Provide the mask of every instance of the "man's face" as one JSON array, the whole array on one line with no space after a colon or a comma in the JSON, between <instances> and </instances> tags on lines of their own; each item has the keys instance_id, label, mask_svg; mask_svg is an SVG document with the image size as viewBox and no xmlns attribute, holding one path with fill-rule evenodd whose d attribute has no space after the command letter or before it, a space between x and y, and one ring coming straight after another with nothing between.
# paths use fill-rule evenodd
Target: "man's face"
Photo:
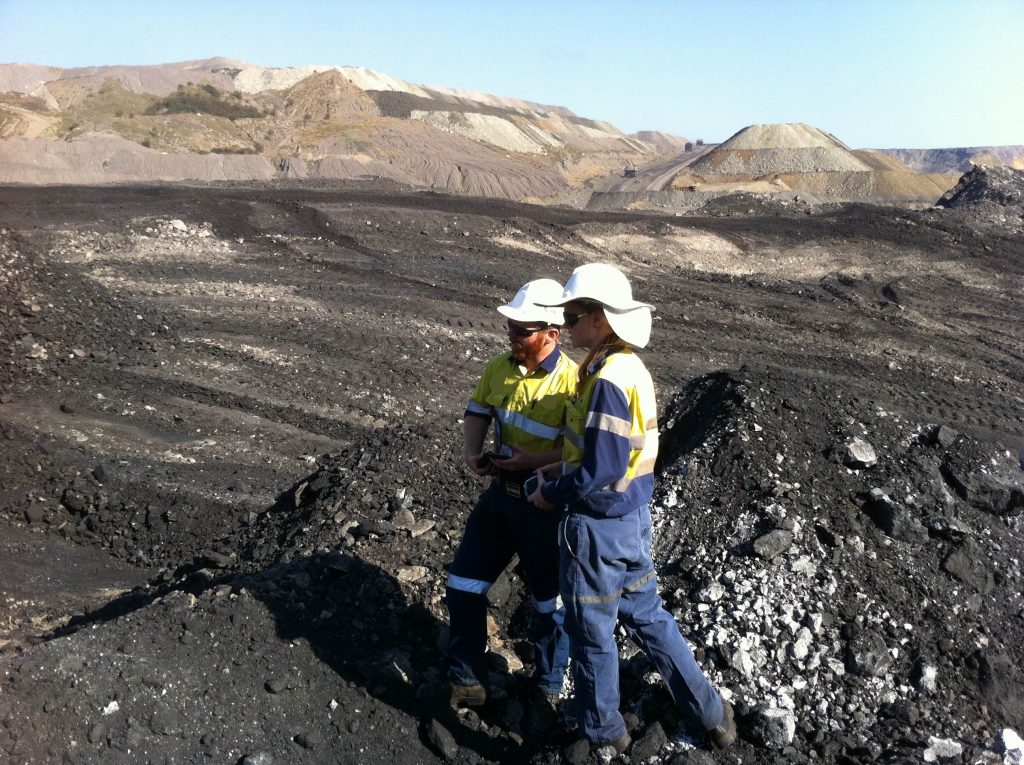
<instances>
[{"instance_id":1,"label":"man's face","mask_svg":"<svg viewBox=\"0 0 1024 765\"><path fill-rule=\"evenodd\" d=\"M537 359L538 355L542 354L547 344L549 337L555 336L558 330L541 323L524 323L508 320L507 325L507 332L514 360L521 362Z\"/></svg>"}]
</instances>

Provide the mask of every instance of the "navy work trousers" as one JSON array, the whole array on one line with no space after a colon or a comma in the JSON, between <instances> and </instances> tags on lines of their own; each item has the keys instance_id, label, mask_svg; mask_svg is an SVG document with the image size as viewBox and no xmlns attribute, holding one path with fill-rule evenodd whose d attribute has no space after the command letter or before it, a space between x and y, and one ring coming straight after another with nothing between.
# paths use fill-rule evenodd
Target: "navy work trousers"
<instances>
[{"instance_id":1,"label":"navy work trousers","mask_svg":"<svg viewBox=\"0 0 1024 765\"><path fill-rule=\"evenodd\" d=\"M535 650L535 681L544 694L556 694L561 691L568 662L568 641L563 627L564 613L559 597L558 574L559 547L558 540L559 513L542 511L520 498L509 496L501 484L496 481L481 497L470 515L447 580L446 597L450 620L450 678L456 685L486 684L487 608L486 592L517 553L522 565L522 575L534 601L531 637Z\"/></svg>"},{"instance_id":2,"label":"navy work trousers","mask_svg":"<svg viewBox=\"0 0 1024 765\"><path fill-rule=\"evenodd\" d=\"M565 627L570 639L578 724L586 739L601 744L616 740L627 731L619 709L619 655L613 632L619 620L631 638L654 662L678 706L693 715L707 730L721 724L724 712L722 699L703 672L673 618L662 605L652 560L652 527L649 507L645 505L619 518L595 518L571 511L563 520L560 589L566 609Z\"/></svg>"}]
</instances>

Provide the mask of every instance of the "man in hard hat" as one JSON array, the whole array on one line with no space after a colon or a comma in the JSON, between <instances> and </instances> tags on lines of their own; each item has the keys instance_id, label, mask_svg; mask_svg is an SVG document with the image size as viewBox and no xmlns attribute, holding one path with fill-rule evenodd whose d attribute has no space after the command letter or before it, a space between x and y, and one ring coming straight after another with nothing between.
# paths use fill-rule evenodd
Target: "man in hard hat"
<instances>
[{"instance_id":1,"label":"man in hard hat","mask_svg":"<svg viewBox=\"0 0 1024 765\"><path fill-rule=\"evenodd\" d=\"M562 447L562 423L566 400L576 388L577 365L558 349L563 310L538 304L558 302L563 287L552 279L539 279L523 285L511 302L496 309L506 318L510 349L489 360L465 411L463 433L465 463L477 476L494 478L471 513L447 579L446 599L450 618L450 700L453 706L476 706L487 700L487 591L517 553L534 605L532 640L535 650L535 681L540 693L552 703L561 691L568 660L568 642L563 628L564 612L558 594L558 516L529 505L522 483L539 467L559 459ZM485 440L492 424L494 428L494 451L485 454Z\"/></svg>"}]
</instances>

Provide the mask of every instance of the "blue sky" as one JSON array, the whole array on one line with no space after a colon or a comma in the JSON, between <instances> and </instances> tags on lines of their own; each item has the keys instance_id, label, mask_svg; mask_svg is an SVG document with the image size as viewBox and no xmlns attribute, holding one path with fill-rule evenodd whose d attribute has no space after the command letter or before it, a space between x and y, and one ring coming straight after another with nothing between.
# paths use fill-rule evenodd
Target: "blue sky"
<instances>
[{"instance_id":1,"label":"blue sky","mask_svg":"<svg viewBox=\"0 0 1024 765\"><path fill-rule=\"evenodd\" d=\"M495 2L367 0L363 2L291 0L0 0L0 62L46 64L60 67L160 63L225 56L265 66L360 65L415 83L466 88L567 107L580 116L608 121L628 133L651 128L713 143L753 123L804 122L831 132L853 148L930 148L1024 143L1024 0L719 0Z\"/></svg>"}]
</instances>

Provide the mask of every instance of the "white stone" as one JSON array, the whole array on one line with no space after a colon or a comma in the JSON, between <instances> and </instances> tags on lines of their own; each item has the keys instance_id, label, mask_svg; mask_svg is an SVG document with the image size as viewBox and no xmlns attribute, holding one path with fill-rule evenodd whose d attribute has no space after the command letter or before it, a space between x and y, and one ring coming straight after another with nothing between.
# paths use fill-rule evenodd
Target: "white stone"
<instances>
[{"instance_id":1,"label":"white stone","mask_svg":"<svg viewBox=\"0 0 1024 765\"><path fill-rule=\"evenodd\" d=\"M929 745L923 754L923 757L926 762L937 762L942 759L959 758L962 753L962 746L959 742L949 739L940 739L933 736L929 736Z\"/></svg>"}]
</instances>

